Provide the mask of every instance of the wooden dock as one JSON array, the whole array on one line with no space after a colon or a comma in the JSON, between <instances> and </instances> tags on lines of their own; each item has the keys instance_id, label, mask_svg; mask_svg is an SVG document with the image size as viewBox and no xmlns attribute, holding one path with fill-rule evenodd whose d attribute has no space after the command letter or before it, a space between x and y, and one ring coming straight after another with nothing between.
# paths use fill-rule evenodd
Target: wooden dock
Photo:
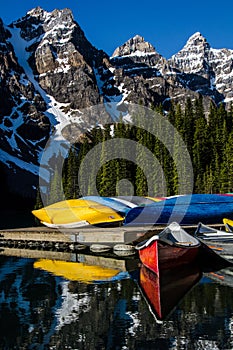
<instances>
[{"instance_id":1,"label":"wooden dock","mask_svg":"<svg viewBox=\"0 0 233 350\"><path fill-rule=\"evenodd\" d=\"M32 227L13 229L8 229L0 230L0 247L8 241L8 245L15 242L19 245L36 245L43 246L45 243L52 246L55 245L64 245L81 244L86 246L90 246L94 244L106 245L112 247L121 244L134 244L138 242L162 231L166 225L159 225L152 227L148 226L132 227L128 227L124 226L111 228L107 227L103 228L97 227L92 227L90 228L86 227L78 229L64 229L60 230L56 229L52 229L44 226L42 227ZM187 232L192 233L194 232L197 226L193 225L194 226L182 226ZM224 224L217 224L215 225L208 225L212 227L222 228Z\"/></svg>"},{"instance_id":2,"label":"wooden dock","mask_svg":"<svg viewBox=\"0 0 233 350\"><path fill-rule=\"evenodd\" d=\"M43 242L43 241L68 243L78 243L88 245L99 243L100 244L108 244L112 246L116 244L128 244L138 240L139 239L149 232L147 227L127 227L101 228L97 227L74 229L64 229L60 230L56 229L52 229L44 226L42 227L33 227L13 229L8 229L0 230L0 239L3 240L28 241L32 241ZM156 232L160 231L164 228L160 226L154 229L152 234Z\"/></svg>"}]
</instances>

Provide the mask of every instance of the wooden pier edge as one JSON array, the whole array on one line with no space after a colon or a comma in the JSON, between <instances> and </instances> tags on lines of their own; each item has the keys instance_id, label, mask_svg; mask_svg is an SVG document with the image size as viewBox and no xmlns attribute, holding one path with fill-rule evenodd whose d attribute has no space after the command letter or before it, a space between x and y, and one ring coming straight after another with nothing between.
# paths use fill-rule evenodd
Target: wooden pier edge
<instances>
[{"instance_id":1,"label":"wooden pier edge","mask_svg":"<svg viewBox=\"0 0 233 350\"><path fill-rule=\"evenodd\" d=\"M97 227L74 229L64 229L60 230L56 229L52 229L44 226L40 227L31 227L12 229L4 229L0 230L0 246L2 241L38 242L38 244L43 242L60 243L68 244L71 243L79 243L88 246L95 244L101 244L108 245L112 247L117 244L134 244L138 242L162 231L166 225L159 225L153 227L149 226L125 227L124 226L111 228L107 227L103 228ZM190 225L188 226L182 226L188 233L193 233L198 225ZM225 226L221 224L209 225L210 226L220 229Z\"/></svg>"}]
</instances>

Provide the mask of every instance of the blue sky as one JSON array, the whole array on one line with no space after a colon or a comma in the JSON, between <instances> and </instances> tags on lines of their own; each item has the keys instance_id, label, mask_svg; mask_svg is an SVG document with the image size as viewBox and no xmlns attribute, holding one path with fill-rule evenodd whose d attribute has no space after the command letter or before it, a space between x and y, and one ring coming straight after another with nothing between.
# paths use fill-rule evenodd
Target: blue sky
<instances>
[{"instance_id":1,"label":"blue sky","mask_svg":"<svg viewBox=\"0 0 233 350\"><path fill-rule=\"evenodd\" d=\"M74 17L84 31L87 37L96 48L102 49L111 55L116 47L122 44L127 40L137 34L141 35L155 47L158 52L167 58L181 49L192 34L199 31L204 35L212 47L217 48L229 48L233 49L233 4L232 0L227 0L216 5L214 1L206 0L198 0L191 2L183 1L174 1L150 0L146 1L132 0L118 0L113 2L105 0L98 1L90 0L25 0L21 1L17 0L2 0L0 4L0 16L6 24L25 15L27 11L39 5L46 10L50 11L56 8L61 9L67 7L73 11Z\"/></svg>"}]
</instances>

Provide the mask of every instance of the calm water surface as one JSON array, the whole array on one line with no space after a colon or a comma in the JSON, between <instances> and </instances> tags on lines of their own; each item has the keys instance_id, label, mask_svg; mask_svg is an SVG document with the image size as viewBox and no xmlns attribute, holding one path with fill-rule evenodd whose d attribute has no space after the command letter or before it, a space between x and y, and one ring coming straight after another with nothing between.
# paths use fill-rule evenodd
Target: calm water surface
<instances>
[{"instance_id":1,"label":"calm water surface","mask_svg":"<svg viewBox=\"0 0 233 350\"><path fill-rule=\"evenodd\" d=\"M138 349L142 350L159 349L233 349L233 278L231 269L226 270L228 277L211 275L217 282L205 275L201 275L199 281L191 288L170 313L163 322L158 322L140 287L140 278L144 278L137 267L137 260L119 260L109 259L109 264L111 268L107 273L107 278L100 270L97 277L95 269L91 271L83 269L84 274L79 271L82 264L76 262L68 270L61 260L57 265L55 260L24 258L3 255L10 253L3 250L0 257L0 349L104 349ZM165 285L164 291L168 304L174 293ZM99 263L98 257L88 257L88 264ZM74 258L80 261L86 261L85 256L79 255ZM119 273L114 274L115 267L119 268ZM75 276L75 266L78 271Z\"/></svg>"}]
</instances>

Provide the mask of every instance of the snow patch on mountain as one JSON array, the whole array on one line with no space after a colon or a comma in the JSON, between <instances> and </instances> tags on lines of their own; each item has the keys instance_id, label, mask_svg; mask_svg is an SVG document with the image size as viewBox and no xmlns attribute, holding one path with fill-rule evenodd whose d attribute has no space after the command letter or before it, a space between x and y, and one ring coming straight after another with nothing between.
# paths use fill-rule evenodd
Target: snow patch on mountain
<instances>
[{"instance_id":1,"label":"snow patch on mountain","mask_svg":"<svg viewBox=\"0 0 233 350\"><path fill-rule=\"evenodd\" d=\"M46 149L40 151L40 154L38 154L38 161L40 162L43 155L43 159L45 162L45 158L48 161L53 156L60 153L65 156L67 153L67 147L63 148L64 144L69 144L67 140L63 137L62 132L63 128L71 122L71 118L67 117L60 107L64 107L64 105L57 102L53 97L49 95L41 88L39 84L36 80L32 70L28 63L29 53L25 54L27 52L27 48L35 42L35 38L29 41L23 39L20 34L20 28L14 28L9 28L12 36L9 41L14 48L19 64L23 68L27 78L33 85L36 91L41 95L47 106L47 111L44 112L49 119L52 126L53 125L55 129L55 133L51 136L52 140L48 143ZM16 164L29 171L36 175L40 174L44 179L49 179L48 174L44 168L40 171L38 166L30 164L27 165L19 161L15 158L13 158ZM15 121L14 128L14 132L12 135L12 140L8 140L12 148L19 149L14 137L17 132L17 128L23 123L23 118L19 118ZM46 157L45 157L44 153L46 152ZM26 79L24 78L24 79L26 83ZM58 143L60 145L57 147ZM75 121L77 122L77 118Z\"/></svg>"},{"instance_id":2,"label":"snow patch on mountain","mask_svg":"<svg viewBox=\"0 0 233 350\"><path fill-rule=\"evenodd\" d=\"M35 175L40 175L41 178L46 181L48 180L50 175L48 170L44 168L39 169L39 167L32 163L29 163L17 157L15 157L8 153L2 150L0 150L0 157L2 162L10 168L13 168L15 165L21 169L25 170Z\"/></svg>"},{"instance_id":3,"label":"snow patch on mountain","mask_svg":"<svg viewBox=\"0 0 233 350\"><path fill-rule=\"evenodd\" d=\"M9 40L13 46L19 63L24 70L27 77L31 82L34 86L36 91L38 91L43 98L46 103L48 107L46 114L48 117L52 125L55 125L65 123L67 120L66 116L60 109L55 106L55 100L44 91L36 80L32 70L28 63L29 54L26 55L27 49L30 45L34 43L35 40L33 39L29 42L23 39L20 34L20 28L14 28L9 28L12 36Z\"/></svg>"}]
</instances>

